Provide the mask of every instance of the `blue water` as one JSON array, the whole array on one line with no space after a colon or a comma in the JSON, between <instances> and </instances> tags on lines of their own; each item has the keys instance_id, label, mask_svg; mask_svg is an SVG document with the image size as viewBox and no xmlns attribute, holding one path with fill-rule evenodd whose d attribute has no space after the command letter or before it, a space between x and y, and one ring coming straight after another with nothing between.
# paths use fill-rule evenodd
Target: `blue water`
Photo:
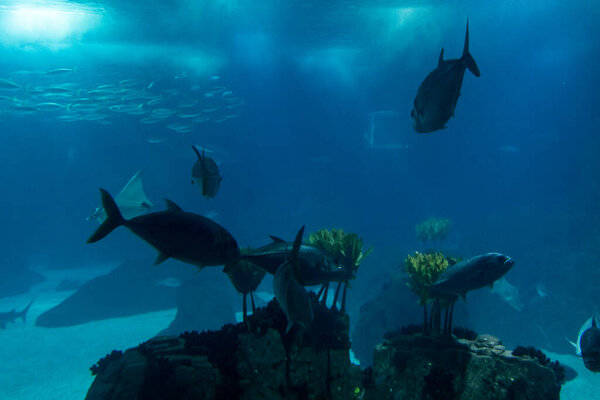
<instances>
[{"instance_id":1,"label":"blue water","mask_svg":"<svg viewBox=\"0 0 600 400\"><path fill-rule=\"evenodd\" d=\"M446 244L451 252L467 257L489 251L502 251L518 262L507 278L519 289L525 302L535 298L535 287L541 281L550 292L536 328L522 329L519 314L490 318L505 309L473 310L472 324L480 329L484 322L492 332L539 346L554 342L554 351L570 351L562 336L575 334L597 304L598 261L600 240L598 115L600 7L592 2L536 1L521 2L321 1L174 1L128 3L115 1L87 3L86 13L95 15L93 27L54 39L47 35L23 37L2 25L0 76L24 87L0 93L32 105L28 92L35 88L71 84L74 98L103 85L117 85L126 78L140 81L134 88L157 94L177 89L161 107L176 108L181 101L205 100L210 86L224 86L243 102L231 119L194 124L192 132L176 132L162 123L147 125L138 122L143 116L101 110L105 124L84 120L65 122L56 118L68 112L20 112L2 102L0 142L0 221L0 271L17 275L25 267L74 268L141 255L154 256L154 250L123 228L95 245L84 244L97 224L85 219L99 203L99 186L116 194L135 172L143 169L146 194L160 211L165 196L193 213L219 213L215 219L233 234L240 245L261 246L271 234L291 239L302 224L310 231L335 227L358 233L374 250L371 265L366 260L350 296L354 319L361 304L375 295L389 275L398 269L407 253L427 247L416 239L415 224L432 216L451 218L454 226ZM482 73L478 79L467 71L455 115L443 130L422 136L412 130L410 111L419 84L436 65L442 46L448 59L461 56L467 16L470 28L470 50ZM213 149L224 179L216 199L205 199L189 179L195 156L189 147L193 144ZM401 148L373 148L365 138L373 112L393 111L389 120L377 120L374 133L377 143L402 144ZM58 68L75 69L69 73L49 76L46 71ZM12 11L10 3L0 10L5 25ZM554 332L558 318L565 331ZM540 344L541 337L553 336L559 337ZM69 104L69 97L49 100ZM67 2L71 10L77 10L76 2Z\"/></svg>"}]
</instances>

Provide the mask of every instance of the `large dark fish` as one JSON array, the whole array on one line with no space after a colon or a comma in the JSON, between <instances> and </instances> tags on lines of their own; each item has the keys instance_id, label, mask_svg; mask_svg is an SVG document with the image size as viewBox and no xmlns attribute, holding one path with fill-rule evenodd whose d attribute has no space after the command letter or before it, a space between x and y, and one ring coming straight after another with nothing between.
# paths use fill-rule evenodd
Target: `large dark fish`
<instances>
[{"instance_id":1,"label":"large dark fish","mask_svg":"<svg viewBox=\"0 0 600 400\"><path fill-rule=\"evenodd\" d=\"M433 292L444 294L457 295L464 297L469 291L491 285L509 271L515 263L509 256L498 253L487 253L457 263L450 267L439 276L435 283L428 287Z\"/></svg>"},{"instance_id":2,"label":"large dark fish","mask_svg":"<svg viewBox=\"0 0 600 400\"><path fill-rule=\"evenodd\" d=\"M294 325L298 325L304 329L309 327L313 319L313 313L311 301L308 293L305 288L298 280L299 268L299 261L298 257L301 244L304 226L299 231L294 242L293 247L285 262L278 267L273 279L273 289L274 295L278 302L288 321L286 329L287 334Z\"/></svg>"},{"instance_id":3,"label":"large dark fish","mask_svg":"<svg viewBox=\"0 0 600 400\"><path fill-rule=\"evenodd\" d=\"M198 158L192 169L192 184L195 183L202 191L203 196L210 198L215 197L220 188L220 184L223 178L220 175L218 167L214 160L206 156L204 150L201 155L194 145L192 147Z\"/></svg>"},{"instance_id":4,"label":"large dark fish","mask_svg":"<svg viewBox=\"0 0 600 400\"><path fill-rule=\"evenodd\" d=\"M183 262L195 265L199 267L223 265L238 260L241 254L236 241L225 228L213 221L200 215L182 211L180 207L171 201L166 199L167 210L143 215L127 220L123 218L114 200L106 190L100 188L102 204L107 214L107 218L86 242L92 243L102 239L120 225L124 225L134 233L159 251L155 264L159 264L171 257Z\"/></svg>"},{"instance_id":5,"label":"large dark fish","mask_svg":"<svg viewBox=\"0 0 600 400\"><path fill-rule=\"evenodd\" d=\"M592 372L600 372L600 329L596 318L593 318L591 327L584 331L580 339L581 355L583 359L585 367Z\"/></svg>"},{"instance_id":6,"label":"large dark fish","mask_svg":"<svg viewBox=\"0 0 600 400\"><path fill-rule=\"evenodd\" d=\"M314 246L305 244L301 244L298 253L298 259L301 281L304 285L309 286L317 285L333 281L342 281L350 278L350 273L341 264L341 263L328 253ZM248 260L264 269L271 274L275 274L280 265L284 263L293 247L293 243L289 243L277 237L271 236L273 243L254 250L247 254L242 255L242 259Z\"/></svg>"},{"instance_id":7,"label":"large dark fish","mask_svg":"<svg viewBox=\"0 0 600 400\"><path fill-rule=\"evenodd\" d=\"M0 312L0 329L5 329L8 323L12 323L16 321L16 319L21 318L25 323L26 319L26 315L29 309L33 302L32 300L22 311L18 312L13 309L9 312Z\"/></svg>"},{"instance_id":8,"label":"large dark fish","mask_svg":"<svg viewBox=\"0 0 600 400\"><path fill-rule=\"evenodd\" d=\"M468 68L475 76L480 77L480 72L475 61L469 52L469 33L467 20L465 42L461 58L444 60L443 55L445 49L442 48L438 61L438 65L425 79L419 87L411 115L415 131L419 133L427 133L445 128L445 124L453 115L459 98L465 70Z\"/></svg>"}]
</instances>

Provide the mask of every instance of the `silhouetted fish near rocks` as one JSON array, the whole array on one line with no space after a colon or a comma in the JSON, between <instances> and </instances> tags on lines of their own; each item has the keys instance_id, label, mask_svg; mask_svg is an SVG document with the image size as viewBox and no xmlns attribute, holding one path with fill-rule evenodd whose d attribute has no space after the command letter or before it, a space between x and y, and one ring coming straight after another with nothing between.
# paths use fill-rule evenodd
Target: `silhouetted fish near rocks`
<instances>
[{"instance_id":1,"label":"silhouetted fish near rocks","mask_svg":"<svg viewBox=\"0 0 600 400\"><path fill-rule=\"evenodd\" d=\"M581 354L586 368L593 372L600 372L600 328L598 318L592 318L591 327L585 330L581 336L579 343L581 350Z\"/></svg>"},{"instance_id":2,"label":"silhouetted fish near rocks","mask_svg":"<svg viewBox=\"0 0 600 400\"><path fill-rule=\"evenodd\" d=\"M159 264L171 257L183 262L195 265L199 267L223 265L238 260L241 254L236 241L224 227L209 219L197 214L182 211L180 207L166 198L167 210L143 215L128 220L124 219L111 195L105 189L100 189L103 206L107 214L107 218L86 242L91 243L95 242L103 238L120 225L125 226L138 236L158 250L158 256L154 264Z\"/></svg>"},{"instance_id":3,"label":"silhouetted fish near rocks","mask_svg":"<svg viewBox=\"0 0 600 400\"><path fill-rule=\"evenodd\" d=\"M26 319L26 315L29 309L33 302L32 300L22 311L18 312L13 309L9 312L0 312L0 329L5 329L8 323L12 323L16 321L16 319L21 318L25 323Z\"/></svg>"},{"instance_id":4,"label":"silhouetted fish near rocks","mask_svg":"<svg viewBox=\"0 0 600 400\"><path fill-rule=\"evenodd\" d=\"M198 158L192 169L192 184L196 183L202 191L203 196L210 198L215 197L219 190L221 182L223 178L220 175L218 167L215 161L205 155L204 149L201 155L194 145L192 147Z\"/></svg>"},{"instance_id":5,"label":"silhouetted fish near rocks","mask_svg":"<svg viewBox=\"0 0 600 400\"><path fill-rule=\"evenodd\" d=\"M515 263L509 256L498 253L486 253L457 263L445 270L429 288L433 292L445 294L458 295L464 297L469 291L491 285L509 271Z\"/></svg>"},{"instance_id":6,"label":"silhouetted fish near rocks","mask_svg":"<svg viewBox=\"0 0 600 400\"><path fill-rule=\"evenodd\" d=\"M311 301L308 293L299 279L299 261L298 257L304 229L304 225L299 231L294 242L293 247L285 262L278 267L273 279L273 292L278 302L288 321L286 331L287 334L295 324L305 329L309 327L313 319L313 313Z\"/></svg>"},{"instance_id":7,"label":"silhouetted fish near rocks","mask_svg":"<svg viewBox=\"0 0 600 400\"><path fill-rule=\"evenodd\" d=\"M592 321L597 318L598 318L597 315L593 315L593 316L587 319L580 328L576 342L573 342L567 338L565 338L575 349L575 353L577 356L581 356L581 348L580 346L581 338L586 330L592 327Z\"/></svg>"},{"instance_id":8,"label":"silhouetted fish near rocks","mask_svg":"<svg viewBox=\"0 0 600 400\"><path fill-rule=\"evenodd\" d=\"M480 72L473 58L469 52L469 31L467 22L465 41L462 56L458 59L443 60L444 49L442 48L439 58L438 65L425 79L419 87L411 115L415 131L419 133L428 133L444 128L447 121L453 116L461 90L464 74L467 67L475 76L480 77Z\"/></svg>"},{"instance_id":9,"label":"silhouetted fish near rocks","mask_svg":"<svg viewBox=\"0 0 600 400\"><path fill-rule=\"evenodd\" d=\"M338 260L323 250L314 246L305 244L301 244L299 248L297 257L299 266L299 272L303 283L308 286L318 285L332 281L341 281L349 279L348 272L341 264ZM270 236L273 241L273 243L251 251L249 253L242 255L242 259L248 260L264 269L271 274L275 274L280 265L284 263L294 245L274 236Z\"/></svg>"}]
</instances>

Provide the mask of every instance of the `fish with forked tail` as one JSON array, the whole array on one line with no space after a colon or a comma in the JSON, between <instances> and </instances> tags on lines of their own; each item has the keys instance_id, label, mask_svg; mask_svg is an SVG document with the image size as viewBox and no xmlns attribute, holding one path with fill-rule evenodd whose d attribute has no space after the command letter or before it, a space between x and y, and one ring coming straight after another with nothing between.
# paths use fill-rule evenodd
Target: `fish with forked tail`
<instances>
[{"instance_id":1,"label":"fish with forked tail","mask_svg":"<svg viewBox=\"0 0 600 400\"><path fill-rule=\"evenodd\" d=\"M147 197L143 189L142 178L142 171L138 171L115 197L115 201L120 211L124 218L129 219L143 214L153 206L153 205ZM87 219L95 219L101 224L106 218L106 213L102 207L97 207Z\"/></svg>"},{"instance_id":2,"label":"fish with forked tail","mask_svg":"<svg viewBox=\"0 0 600 400\"><path fill-rule=\"evenodd\" d=\"M454 114L461 89L465 71L467 69L476 76L480 77L480 71L473 57L469 52L469 31L468 20L463 51L461 58L444 60L444 49L442 48L439 58L437 67L428 75L419 87L411 114L415 131L419 133L428 133L445 128L445 124Z\"/></svg>"},{"instance_id":3,"label":"fish with forked tail","mask_svg":"<svg viewBox=\"0 0 600 400\"><path fill-rule=\"evenodd\" d=\"M236 241L233 237L225 228L213 221L200 215L184 211L172 201L165 199L167 204L167 210L143 215L127 220L123 218L114 200L106 190L100 188L102 203L108 217L90 237L87 242L92 243L102 239L119 226L123 225L159 251L155 264L159 264L169 258L173 258L199 267L224 265L240 258L240 251Z\"/></svg>"},{"instance_id":4,"label":"fish with forked tail","mask_svg":"<svg viewBox=\"0 0 600 400\"><path fill-rule=\"evenodd\" d=\"M445 270L429 288L432 292L437 293L464 297L469 291L491 285L507 273L511 269L515 262L508 256L498 253L486 253L457 263Z\"/></svg>"},{"instance_id":5,"label":"fish with forked tail","mask_svg":"<svg viewBox=\"0 0 600 400\"><path fill-rule=\"evenodd\" d=\"M304 286L300 280L298 256L304 230L304 225L299 231L296 237L291 253L284 263L280 265L275 274L273 280L273 291L276 298L288 321L286 331L287 334L295 324L304 329L308 329L313 319L313 313L311 301L308 293Z\"/></svg>"},{"instance_id":6,"label":"fish with forked tail","mask_svg":"<svg viewBox=\"0 0 600 400\"><path fill-rule=\"evenodd\" d=\"M302 282L307 286L317 285L333 281L342 281L350 278L350 272L340 264L341 262L325 251L315 246L307 244L301 244L298 251L298 263ZM242 254L242 259L248 260L264 269L271 274L275 274L281 264L285 262L286 258L293 247L293 243L274 236L270 236L273 242L265 246L253 250L246 254Z\"/></svg>"},{"instance_id":7,"label":"fish with forked tail","mask_svg":"<svg viewBox=\"0 0 600 400\"><path fill-rule=\"evenodd\" d=\"M205 155L205 151L204 148L202 154L197 150L195 146L191 146L198 158L192 169L192 184L196 184L202 191L203 196L210 198L215 197L219 190L221 182L223 178L220 175L218 166L213 159Z\"/></svg>"}]
</instances>

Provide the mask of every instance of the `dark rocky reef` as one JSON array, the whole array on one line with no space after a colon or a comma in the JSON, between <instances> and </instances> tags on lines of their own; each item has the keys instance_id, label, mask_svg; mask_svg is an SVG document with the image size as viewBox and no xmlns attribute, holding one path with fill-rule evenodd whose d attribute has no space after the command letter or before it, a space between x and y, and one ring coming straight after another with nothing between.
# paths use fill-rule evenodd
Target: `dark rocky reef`
<instances>
[{"instance_id":1,"label":"dark rocky reef","mask_svg":"<svg viewBox=\"0 0 600 400\"><path fill-rule=\"evenodd\" d=\"M264 308L258 308L256 314L249 317L249 324L226 325L218 331L186 332L177 337L158 337L126 351L121 356L116 353L101 360L94 368L98 374L87 395L87 400L138 399L143 400L172 399L350 399L362 393L360 368L349 362L348 316L332 311L314 302L315 318L309 330L302 332L294 329L285 336L286 318L273 300Z\"/></svg>"},{"instance_id":2,"label":"dark rocky reef","mask_svg":"<svg viewBox=\"0 0 600 400\"><path fill-rule=\"evenodd\" d=\"M447 336L424 336L420 334L406 335L391 336L376 348L373 368L369 383L365 382L367 389L365 399L446 400L558 400L560 396L560 382L551 368L540 363L537 358L515 356L505 349L499 340L489 335L479 335L474 340L457 339Z\"/></svg>"}]
</instances>

